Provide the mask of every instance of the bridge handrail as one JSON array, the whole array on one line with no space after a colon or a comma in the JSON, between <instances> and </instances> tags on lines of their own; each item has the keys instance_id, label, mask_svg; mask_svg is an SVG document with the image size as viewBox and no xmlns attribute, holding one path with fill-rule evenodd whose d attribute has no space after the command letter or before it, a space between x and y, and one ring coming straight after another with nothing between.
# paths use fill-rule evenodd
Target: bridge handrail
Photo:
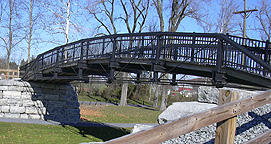
<instances>
[{"instance_id":1,"label":"bridge handrail","mask_svg":"<svg viewBox=\"0 0 271 144\"><path fill-rule=\"evenodd\" d=\"M22 79L24 79L30 71L31 70L32 70L35 65L40 57L42 55L38 55L35 59L26 64L22 66L20 66L20 71L24 70L22 71L24 71L24 75L23 75Z\"/></svg>"},{"instance_id":2,"label":"bridge handrail","mask_svg":"<svg viewBox=\"0 0 271 144\"><path fill-rule=\"evenodd\" d=\"M118 34L108 35L96 37L83 39L66 44L59 46L56 47L52 49L42 53L37 56L42 55L43 55L51 52L61 48L76 44L87 41L91 41L103 39L110 38L126 37L143 36L187 36L204 37L218 37L224 34L212 33L190 33L172 32L147 32L145 33L136 33L122 34Z\"/></svg>"},{"instance_id":3,"label":"bridge handrail","mask_svg":"<svg viewBox=\"0 0 271 144\"><path fill-rule=\"evenodd\" d=\"M36 59L32 60L31 62L20 67L20 70L24 70L25 72L23 77L21 78L23 79L26 77L29 72L37 63L39 58L40 58L44 55L48 54L54 51L56 51L64 47L66 47L83 42L88 41L100 40L101 39L114 38L112 39L119 37L136 36L162 36L167 35L172 36L196 36L209 37L213 37L213 35L217 35L219 34L211 33L206 34L202 33L191 33L193 34L189 33L180 33L162 32L158 32L152 33L154 32L150 32L148 33L138 33L120 34L108 35L96 37L83 39L69 43L64 45L58 46L52 49L42 53L37 56Z\"/></svg>"},{"instance_id":4,"label":"bridge handrail","mask_svg":"<svg viewBox=\"0 0 271 144\"><path fill-rule=\"evenodd\" d=\"M269 43L270 43L269 40L264 41L255 39L248 38L238 37L240 36L235 36L227 34L228 37L238 44L245 47L263 48L265 49L266 48L266 44ZM271 48L270 44L268 48L269 49Z\"/></svg>"},{"instance_id":5,"label":"bridge handrail","mask_svg":"<svg viewBox=\"0 0 271 144\"><path fill-rule=\"evenodd\" d=\"M235 47L237 48L245 54L251 58L255 61L262 65L263 66L269 71L271 72L271 66L266 63L265 61L258 57L253 54L242 45L243 46L238 45L238 43L237 43L228 37L227 37L224 35L222 35L223 39L234 46ZM263 41L259 41L257 42L261 42Z\"/></svg>"},{"instance_id":6,"label":"bridge handrail","mask_svg":"<svg viewBox=\"0 0 271 144\"><path fill-rule=\"evenodd\" d=\"M79 60L85 57L83 55L83 50L80 51L80 48L85 47L95 46L95 44L106 44L112 46L115 40L118 42L133 41L130 43L140 42L140 40L145 41L139 37L155 37L151 40L155 40L156 43L159 37L169 38L169 41L171 41L170 37L172 37L172 40L178 40L173 37L184 37L181 40L189 42L189 45L192 45L192 41L197 41L197 43L201 45L204 44L207 46L210 45L216 45L218 40L225 41L242 52L246 55L250 57L264 68L264 70L260 67L250 67L250 69L255 69L259 74L267 70L271 73L270 62L271 49L267 48L263 54L257 52L259 48L255 47L255 54L252 53L248 50L247 51L247 46L242 46L237 43L242 40L235 40L242 38L228 35L213 33L182 33L176 32L178 33L164 32L155 32L153 33L142 33L124 34L120 34L110 35L98 37L84 39L60 46L45 52L37 56L37 58L30 63L23 66L21 66L21 70L25 71L23 78L27 76L30 71L34 71L34 68L36 68L38 72L43 67L38 67L41 59L43 65L43 60L46 58L51 60L51 64L47 64L47 66L51 66L55 63L65 62L59 59L59 52L65 49L69 50L73 50L73 53L77 52L78 53L77 57L74 57L74 53L70 58L64 60ZM95 56L93 53L93 55L85 54L88 58L88 56L104 58L110 56L107 54L113 54L111 49L106 53L102 53L102 55L99 54ZM208 64L216 65L217 62L214 56L206 57L200 58L202 59L207 58L208 61L211 61ZM244 40L260 43L264 43L269 44L269 42L260 41L256 40L246 39ZM186 56L183 62L185 62L195 56L191 54L191 56ZM168 43L163 47L166 52L166 47L170 45ZM213 42L208 39L204 40L206 38L213 38L214 40ZM155 55L154 51L148 50L153 55ZM132 38L127 40L127 39L123 40L122 38ZM136 51L140 49L135 47ZM243 64L235 63L238 65L242 65ZM216 54L215 50L212 54ZM134 38L138 38L139 39L134 40ZM103 39L106 42L102 42ZM124 52L120 52L119 55ZM170 57L174 57L171 54ZM230 63L232 61L226 61ZM255 57L255 55L260 55Z\"/></svg>"}]
</instances>

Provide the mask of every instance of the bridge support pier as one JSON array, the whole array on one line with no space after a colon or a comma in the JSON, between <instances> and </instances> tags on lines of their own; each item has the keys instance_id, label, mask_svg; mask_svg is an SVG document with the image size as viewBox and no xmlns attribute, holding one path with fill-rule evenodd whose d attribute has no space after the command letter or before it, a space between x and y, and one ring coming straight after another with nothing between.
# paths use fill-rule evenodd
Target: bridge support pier
<instances>
[{"instance_id":1,"label":"bridge support pier","mask_svg":"<svg viewBox=\"0 0 271 144\"><path fill-rule=\"evenodd\" d=\"M172 82L169 83L173 86L174 86L178 84L176 81L176 74L172 74Z\"/></svg>"},{"instance_id":2,"label":"bridge support pier","mask_svg":"<svg viewBox=\"0 0 271 144\"><path fill-rule=\"evenodd\" d=\"M153 67L154 74L153 78L153 82L155 83L160 82L160 79L158 77L158 73L161 72L166 72L165 69L165 67L161 64L154 64Z\"/></svg>"},{"instance_id":3,"label":"bridge support pier","mask_svg":"<svg viewBox=\"0 0 271 144\"><path fill-rule=\"evenodd\" d=\"M118 68L120 68L119 63L114 61L110 61L109 64L110 71L109 72L107 83L111 83L116 79L114 73L115 73L115 69Z\"/></svg>"},{"instance_id":4,"label":"bridge support pier","mask_svg":"<svg viewBox=\"0 0 271 144\"><path fill-rule=\"evenodd\" d=\"M221 72L213 71L212 76L212 85L217 86L215 87L220 88L224 87L224 86L227 82L226 83L226 78L225 73L224 73L220 71Z\"/></svg>"},{"instance_id":5,"label":"bridge support pier","mask_svg":"<svg viewBox=\"0 0 271 144\"><path fill-rule=\"evenodd\" d=\"M137 73L137 77L135 81L136 84L140 84L141 82L140 81L140 77L142 72L140 71L138 72Z\"/></svg>"}]
</instances>

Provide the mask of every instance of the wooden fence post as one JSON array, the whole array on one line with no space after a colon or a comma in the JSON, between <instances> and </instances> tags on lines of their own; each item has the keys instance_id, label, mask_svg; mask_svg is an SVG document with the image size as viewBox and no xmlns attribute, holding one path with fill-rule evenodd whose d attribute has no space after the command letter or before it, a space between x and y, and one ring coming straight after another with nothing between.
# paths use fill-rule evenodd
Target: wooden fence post
<instances>
[{"instance_id":1,"label":"wooden fence post","mask_svg":"<svg viewBox=\"0 0 271 144\"><path fill-rule=\"evenodd\" d=\"M267 91L253 96L251 96L241 99L219 106L185 117L162 125L160 125L151 129L131 134L105 142L107 144L155 144L163 142L167 140L175 138L179 136L190 132L207 126L233 117L249 111L255 108L271 103L271 90ZM232 93L229 91L224 95L235 95L238 93ZM228 143L225 140L224 143ZM268 139L266 141L270 142Z\"/></svg>"},{"instance_id":2,"label":"wooden fence post","mask_svg":"<svg viewBox=\"0 0 271 144\"><path fill-rule=\"evenodd\" d=\"M223 121L217 123L216 136L215 140L215 144L234 144L235 133L236 129L237 117L236 115L235 117L233 117ZM220 89L219 96L219 100L218 105L222 105L226 103L232 102L239 99L239 94L237 91L233 91L222 89ZM235 113L237 112L232 112Z\"/></svg>"}]
</instances>

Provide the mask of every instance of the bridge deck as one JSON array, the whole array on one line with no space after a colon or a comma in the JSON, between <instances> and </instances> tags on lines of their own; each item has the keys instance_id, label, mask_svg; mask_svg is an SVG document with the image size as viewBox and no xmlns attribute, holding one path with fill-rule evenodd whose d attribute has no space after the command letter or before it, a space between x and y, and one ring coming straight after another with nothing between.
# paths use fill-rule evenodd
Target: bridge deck
<instances>
[{"instance_id":1,"label":"bridge deck","mask_svg":"<svg viewBox=\"0 0 271 144\"><path fill-rule=\"evenodd\" d=\"M213 84L219 87L224 85L229 82L271 88L271 67L270 63L271 47L269 42L241 38L228 35L219 34L189 33L161 33L156 33L120 34L80 40L69 44L57 47L42 54L38 55L36 59L20 68L21 76L24 80L49 81L60 82L68 82L74 80L80 80L87 79L89 75L98 75L105 76L110 80L114 80L116 76L116 71L121 72L127 72L139 74L143 72L152 71L154 76L150 79L153 81L159 81L158 73L185 74L209 77L213 78ZM137 76L137 81L144 77ZM173 77L173 81L177 81Z\"/></svg>"}]
</instances>

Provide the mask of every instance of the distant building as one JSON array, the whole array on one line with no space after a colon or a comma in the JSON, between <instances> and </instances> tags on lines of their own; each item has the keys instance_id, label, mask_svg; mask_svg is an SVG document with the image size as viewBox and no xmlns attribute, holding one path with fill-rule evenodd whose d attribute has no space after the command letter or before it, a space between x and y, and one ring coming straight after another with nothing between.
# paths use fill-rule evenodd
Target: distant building
<instances>
[{"instance_id":1,"label":"distant building","mask_svg":"<svg viewBox=\"0 0 271 144\"><path fill-rule=\"evenodd\" d=\"M193 87L188 85L184 85L178 88L178 89L180 93L180 95L182 95L186 97L192 97L192 95L193 91L192 93Z\"/></svg>"},{"instance_id":2,"label":"distant building","mask_svg":"<svg viewBox=\"0 0 271 144\"><path fill-rule=\"evenodd\" d=\"M186 84L175 86L171 89L171 94L172 96L181 95L185 97L190 97L197 98L197 92L199 85L205 85L210 84L212 79L211 78L201 77L199 78L189 79L190 84Z\"/></svg>"},{"instance_id":3,"label":"distant building","mask_svg":"<svg viewBox=\"0 0 271 144\"><path fill-rule=\"evenodd\" d=\"M19 76L19 70L17 69L18 70L14 69L0 69L0 79L4 79L8 80L9 79L18 78Z\"/></svg>"},{"instance_id":4,"label":"distant building","mask_svg":"<svg viewBox=\"0 0 271 144\"><path fill-rule=\"evenodd\" d=\"M173 87L171 94L174 96L177 94L183 95L183 96L187 97L191 97L192 95L192 93L193 87L189 85L185 85L181 86L177 86Z\"/></svg>"}]
</instances>

